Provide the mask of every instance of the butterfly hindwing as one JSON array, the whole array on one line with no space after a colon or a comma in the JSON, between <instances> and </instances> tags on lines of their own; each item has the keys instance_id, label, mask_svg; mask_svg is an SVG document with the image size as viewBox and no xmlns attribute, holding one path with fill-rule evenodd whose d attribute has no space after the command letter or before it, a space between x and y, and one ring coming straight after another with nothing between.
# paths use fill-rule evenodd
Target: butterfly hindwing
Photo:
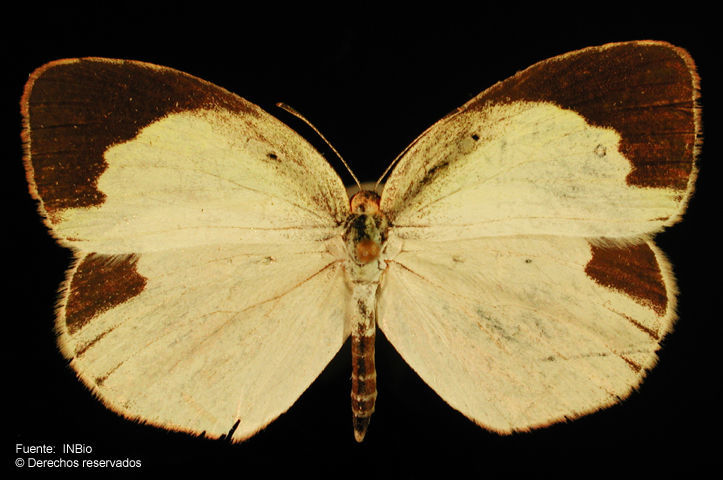
<instances>
[{"instance_id":1,"label":"butterfly hindwing","mask_svg":"<svg viewBox=\"0 0 723 480\"><path fill-rule=\"evenodd\" d=\"M379 303L380 326L389 340L414 369L448 403L484 427L504 433L538 427L593 411L626 397L641 380L644 372L655 364L659 340L670 330L674 317L674 302L665 300L675 289L663 256L651 243L625 247L593 247L583 237L515 236L462 240L455 242L406 241L403 250L390 262ZM628 263L618 264L620 256L624 262L636 261L634 273Z\"/></svg>"},{"instance_id":2,"label":"butterfly hindwing","mask_svg":"<svg viewBox=\"0 0 723 480\"><path fill-rule=\"evenodd\" d=\"M346 294L340 267L326 251L311 252L312 244L302 244L300 249L266 245L255 254L246 246L225 245L187 248L141 254L131 258L90 255L82 259L68 282L66 302L61 309L58 324L61 347L80 377L111 409L123 415L166 428L217 436L226 434L238 419L234 440L247 438L288 409L313 381L339 349L349 332L343 325L345 303L337 301ZM130 294L104 309L114 287ZM135 279L133 291L126 279Z\"/></svg>"}]
</instances>

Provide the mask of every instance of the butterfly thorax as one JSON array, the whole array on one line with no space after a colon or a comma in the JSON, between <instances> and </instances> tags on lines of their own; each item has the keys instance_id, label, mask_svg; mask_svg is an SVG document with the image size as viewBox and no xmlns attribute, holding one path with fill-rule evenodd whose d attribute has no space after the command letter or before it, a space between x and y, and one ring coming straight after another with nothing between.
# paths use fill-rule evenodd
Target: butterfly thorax
<instances>
[{"instance_id":1,"label":"butterfly thorax","mask_svg":"<svg viewBox=\"0 0 723 480\"><path fill-rule=\"evenodd\" d=\"M343 238L351 260L361 266L368 265L378 258L383 245L387 238L387 233L389 226L386 217L379 208L380 196L373 191L361 191L351 198L351 213L347 219L345 232Z\"/></svg>"},{"instance_id":2,"label":"butterfly thorax","mask_svg":"<svg viewBox=\"0 0 723 480\"><path fill-rule=\"evenodd\" d=\"M376 375L374 357L374 346L376 327L376 297L385 263L379 258L388 234L389 222L379 208L379 195L370 191L361 191L351 198L351 213L347 219L343 238L348 254L348 259L345 264L347 279L352 289L351 300L348 311L350 316L352 353L352 388L351 395L355 438L360 442L364 437L374 408L376 397Z\"/></svg>"}]
</instances>

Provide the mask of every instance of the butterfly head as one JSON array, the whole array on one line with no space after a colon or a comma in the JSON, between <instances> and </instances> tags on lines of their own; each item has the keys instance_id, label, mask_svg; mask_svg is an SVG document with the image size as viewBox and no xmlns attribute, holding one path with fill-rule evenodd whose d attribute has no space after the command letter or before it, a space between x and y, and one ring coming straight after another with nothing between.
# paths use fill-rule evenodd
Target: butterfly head
<instances>
[{"instance_id":1,"label":"butterfly head","mask_svg":"<svg viewBox=\"0 0 723 480\"><path fill-rule=\"evenodd\" d=\"M376 192L368 190L362 190L352 196L350 203L352 214L373 214L380 213L379 203L380 205L380 197Z\"/></svg>"}]
</instances>

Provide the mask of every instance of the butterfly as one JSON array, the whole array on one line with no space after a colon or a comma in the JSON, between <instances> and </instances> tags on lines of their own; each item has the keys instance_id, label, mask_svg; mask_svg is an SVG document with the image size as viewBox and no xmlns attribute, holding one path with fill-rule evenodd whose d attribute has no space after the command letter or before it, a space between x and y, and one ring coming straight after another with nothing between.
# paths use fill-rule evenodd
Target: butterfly
<instances>
[{"instance_id":1,"label":"butterfly","mask_svg":"<svg viewBox=\"0 0 723 480\"><path fill-rule=\"evenodd\" d=\"M414 371L450 405L481 426L501 434L530 430L595 412L627 397L655 364L660 343L675 321L676 284L668 261L651 236L679 220L693 191L700 138L699 80L690 54L665 42L635 41L592 47L545 60L489 88L427 129L397 158L382 191L361 190L350 198L338 174L304 138L261 108L217 86L174 69L136 61L92 58L58 60L33 71L21 101L26 170L31 192L53 236L76 255L65 282L56 322L60 348L83 383L113 412L167 429L244 441L289 409L350 337L352 358L351 399L354 437L362 442L377 402L374 340L378 326Z\"/></svg>"}]
</instances>

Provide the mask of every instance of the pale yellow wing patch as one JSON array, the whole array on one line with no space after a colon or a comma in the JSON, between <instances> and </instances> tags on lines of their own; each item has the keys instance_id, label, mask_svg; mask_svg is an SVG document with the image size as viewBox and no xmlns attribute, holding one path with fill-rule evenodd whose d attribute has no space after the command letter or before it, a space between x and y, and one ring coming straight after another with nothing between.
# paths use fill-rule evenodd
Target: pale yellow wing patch
<instances>
[{"instance_id":1,"label":"pale yellow wing patch","mask_svg":"<svg viewBox=\"0 0 723 480\"><path fill-rule=\"evenodd\" d=\"M633 166L619 151L620 137L614 129L591 126L581 115L549 103L535 102L515 102L482 109L461 111L436 124L414 143L389 178L382 196L382 208L393 220L397 234L404 238L421 238L433 240L509 235L547 235L605 237L638 237L660 230L682 207L679 190L660 188L645 188L628 185L626 180Z\"/></svg>"},{"instance_id":2,"label":"pale yellow wing patch","mask_svg":"<svg viewBox=\"0 0 723 480\"><path fill-rule=\"evenodd\" d=\"M268 116L257 118L221 110L197 110L171 114L146 127L133 139L111 147L103 154L108 166L98 180L98 189L107 197L101 206L62 210L56 217L54 229L73 246L88 251L108 253L142 252L211 244L323 240L333 236L348 207L341 182L325 161L305 142L287 127Z\"/></svg>"}]
</instances>

